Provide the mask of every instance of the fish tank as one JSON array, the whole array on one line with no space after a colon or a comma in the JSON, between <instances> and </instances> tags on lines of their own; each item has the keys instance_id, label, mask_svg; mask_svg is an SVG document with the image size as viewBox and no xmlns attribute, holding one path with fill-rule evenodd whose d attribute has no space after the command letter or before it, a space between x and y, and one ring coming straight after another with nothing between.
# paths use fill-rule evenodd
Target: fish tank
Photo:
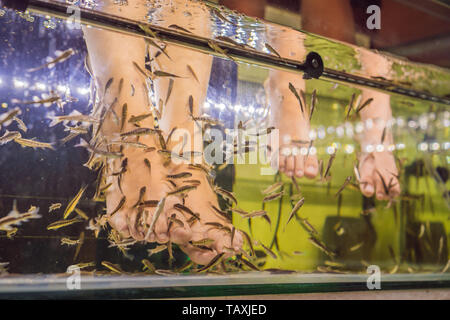
<instances>
[{"instance_id":1,"label":"fish tank","mask_svg":"<svg viewBox=\"0 0 450 320\"><path fill-rule=\"evenodd\" d=\"M450 103L450 69L419 63L238 13L212 2L187 0L33 0L25 1L4 1L0 11L1 54L0 69L0 298L173 298L405 289L450 288L449 258L450 194L448 190Z\"/></svg>"}]
</instances>

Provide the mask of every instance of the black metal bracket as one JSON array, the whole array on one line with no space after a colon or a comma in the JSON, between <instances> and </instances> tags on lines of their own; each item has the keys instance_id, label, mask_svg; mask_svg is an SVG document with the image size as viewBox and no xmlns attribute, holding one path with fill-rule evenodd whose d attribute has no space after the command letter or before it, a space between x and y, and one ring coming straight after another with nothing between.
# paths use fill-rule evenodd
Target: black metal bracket
<instances>
[{"instance_id":1,"label":"black metal bracket","mask_svg":"<svg viewBox=\"0 0 450 320\"><path fill-rule=\"evenodd\" d=\"M304 69L304 73L303 78L306 79L319 78L322 74L324 70L324 66L323 61L321 57L318 53L314 52L310 52L307 56L305 61L303 65Z\"/></svg>"},{"instance_id":2,"label":"black metal bracket","mask_svg":"<svg viewBox=\"0 0 450 320\"><path fill-rule=\"evenodd\" d=\"M29 0L0 0L0 4L4 7L17 10L20 11L26 11L26 8L27 10L29 4Z\"/></svg>"}]
</instances>

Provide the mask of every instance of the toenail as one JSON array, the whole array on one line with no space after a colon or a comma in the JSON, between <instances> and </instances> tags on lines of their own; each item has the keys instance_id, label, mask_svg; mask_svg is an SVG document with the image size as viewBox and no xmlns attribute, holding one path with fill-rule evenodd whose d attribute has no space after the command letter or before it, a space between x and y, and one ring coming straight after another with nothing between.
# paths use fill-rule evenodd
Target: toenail
<instances>
[{"instance_id":1,"label":"toenail","mask_svg":"<svg viewBox=\"0 0 450 320\"><path fill-rule=\"evenodd\" d=\"M314 173L315 171L315 167L311 166L310 165L307 169L308 172L310 173Z\"/></svg>"},{"instance_id":2,"label":"toenail","mask_svg":"<svg viewBox=\"0 0 450 320\"><path fill-rule=\"evenodd\" d=\"M369 193L371 193L375 190L374 189L372 185L368 185L365 187L365 191Z\"/></svg>"},{"instance_id":3,"label":"toenail","mask_svg":"<svg viewBox=\"0 0 450 320\"><path fill-rule=\"evenodd\" d=\"M302 176L303 175L303 171L299 170L298 169L297 174L298 176Z\"/></svg>"}]
</instances>

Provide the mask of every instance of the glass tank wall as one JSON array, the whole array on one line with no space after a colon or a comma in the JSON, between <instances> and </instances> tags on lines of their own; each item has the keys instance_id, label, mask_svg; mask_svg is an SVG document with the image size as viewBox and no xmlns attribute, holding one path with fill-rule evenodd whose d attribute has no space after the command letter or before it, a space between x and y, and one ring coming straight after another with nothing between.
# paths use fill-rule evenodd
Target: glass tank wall
<instances>
[{"instance_id":1,"label":"glass tank wall","mask_svg":"<svg viewBox=\"0 0 450 320\"><path fill-rule=\"evenodd\" d=\"M448 175L450 70L423 65L250 18L206 2L174 0L148 1L66 1L30 1L27 13L0 8L1 55L0 86L0 296L172 297L352 290L366 290L368 277L379 270L382 289L449 286L449 210Z\"/></svg>"}]
</instances>

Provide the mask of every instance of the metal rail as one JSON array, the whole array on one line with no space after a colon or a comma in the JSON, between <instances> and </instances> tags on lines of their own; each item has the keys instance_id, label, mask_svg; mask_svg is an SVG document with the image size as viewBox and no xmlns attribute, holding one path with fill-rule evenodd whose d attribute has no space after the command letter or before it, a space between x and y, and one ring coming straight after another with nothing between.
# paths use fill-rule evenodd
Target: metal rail
<instances>
[{"instance_id":1,"label":"metal rail","mask_svg":"<svg viewBox=\"0 0 450 320\"><path fill-rule=\"evenodd\" d=\"M327 68L324 68L322 60L319 54L310 52L304 62L282 58L273 55L260 52L247 46L234 45L227 42L201 37L188 33L181 32L149 24L144 25L155 33L162 41L216 56L231 59L235 61L256 65L262 67L304 74L304 78L319 78L336 82L366 87L423 100L450 105L450 98L438 96L427 92L415 90L387 80L380 80L356 75ZM80 7L80 19L83 24L121 33L151 39L151 35L145 33L140 26L144 24L136 21ZM69 4L52 1L28 0L0 0L3 5L19 10L26 9L34 13L48 15L62 19L68 19L71 15L68 11ZM211 47L211 42L216 43L222 49L220 53Z\"/></svg>"}]
</instances>

